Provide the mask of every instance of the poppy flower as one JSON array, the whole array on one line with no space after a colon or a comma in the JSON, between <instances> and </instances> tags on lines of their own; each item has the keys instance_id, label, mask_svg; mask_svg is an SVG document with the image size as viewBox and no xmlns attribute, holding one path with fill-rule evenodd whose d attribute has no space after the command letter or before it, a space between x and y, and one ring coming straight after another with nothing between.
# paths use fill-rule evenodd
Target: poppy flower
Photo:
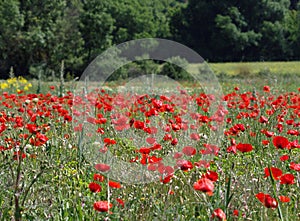
<instances>
[{"instance_id":1,"label":"poppy flower","mask_svg":"<svg viewBox=\"0 0 300 221\"><path fill-rule=\"evenodd\" d=\"M177 163L178 168L179 166L181 170L186 171L187 171L193 168L193 165L190 161L186 160L177 160L176 165Z\"/></svg>"},{"instance_id":2,"label":"poppy flower","mask_svg":"<svg viewBox=\"0 0 300 221\"><path fill-rule=\"evenodd\" d=\"M97 201L99 202L95 202L94 204L94 208L96 211L103 212L107 212L111 207L112 209L112 204L107 202L108 201Z\"/></svg>"},{"instance_id":3,"label":"poppy flower","mask_svg":"<svg viewBox=\"0 0 300 221\"><path fill-rule=\"evenodd\" d=\"M300 171L300 164L296 164L295 162L291 162L290 165L290 169L297 171Z\"/></svg>"},{"instance_id":4,"label":"poppy flower","mask_svg":"<svg viewBox=\"0 0 300 221\"><path fill-rule=\"evenodd\" d=\"M295 183L294 180L295 179L293 174L284 174L284 175L280 177L280 184L293 184Z\"/></svg>"},{"instance_id":5,"label":"poppy flower","mask_svg":"<svg viewBox=\"0 0 300 221\"><path fill-rule=\"evenodd\" d=\"M180 130L181 127L177 124L173 124L171 125L173 130L174 132L175 130L175 132Z\"/></svg>"},{"instance_id":6,"label":"poppy flower","mask_svg":"<svg viewBox=\"0 0 300 221\"><path fill-rule=\"evenodd\" d=\"M172 140L172 135L170 134L165 134L164 138L163 139L164 141L171 140Z\"/></svg>"},{"instance_id":7,"label":"poppy flower","mask_svg":"<svg viewBox=\"0 0 300 221\"><path fill-rule=\"evenodd\" d=\"M125 207L123 206L125 205L123 200L119 198L116 199L116 200L121 207Z\"/></svg>"},{"instance_id":8,"label":"poppy flower","mask_svg":"<svg viewBox=\"0 0 300 221\"><path fill-rule=\"evenodd\" d=\"M265 146L269 144L271 142L268 140L262 140L262 144Z\"/></svg>"},{"instance_id":9,"label":"poppy flower","mask_svg":"<svg viewBox=\"0 0 300 221\"><path fill-rule=\"evenodd\" d=\"M247 144L239 143L236 147L238 150L244 153L245 152L250 152L254 149L253 148L251 144Z\"/></svg>"},{"instance_id":10,"label":"poppy flower","mask_svg":"<svg viewBox=\"0 0 300 221\"><path fill-rule=\"evenodd\" d=\"M182 149L182 153L183 153L188 156L190 156L195 155L197 151L196 150L194 147L190 146L186 146Z\"/></svg>"},{"instance_id":11,"label":"poppy flower","mask_svg":"<svg viewBox=\"0 0 300 221\"><path fill-rule=\"evenodd\" d=\"M171 145L175 146L176 144L177 146L178 141L178 140L179 139L175 138L171 141Z\"/></svg>"},{"instance_id":12,"label":"poppy flower","mask_svg":"<svg viewBox=\"0 0 300 221\"><path fill-rule=\"evenodd\" d=\"M95 169L102 172L106 172L110 170L110 166L105 164L96 164L95 167Z\"/></svg>"},{"instance_id":13,"label":"poppy flower","mask_svg":"<svg viewBox=\"0 0 300 221\"><path fill-rule=\"evenodd\" d=\"M175 152L173 158L176 159L178 159L182 157L183 155L184 154L180 152L176 152L176 154Z\"/></svg>"},{"instance_id":14,"label":"poppy flower","mask_svg":"<svg viewBox=\"0 0 300 221\"><path fill-rule=\"evenodd\" d=\"M210 171L210 170L206 172L207 173L202 175L203 178L207 178L214 182L218 180L218 173L217 173L213 171Z\"/></svg>"},{"instance_id":15,"label":"poppy flower","mask_svg":"<svg viewBox=\"0 0 300 221\"><path fill-rule=\"evenodd\" d=\"M145 123L141 121L136 120L135 122L134 120L134 124L133 124L136 129L144 129L145 127Z\"/></svg>"},{"instance_id":16,"label":"poppy flower","mask_svg":"<svg viewBox=\"0 0 300 221\"><path fill-rule=\"evenodd\" d=\"M289 159L289 156L288 155L284 155L280 157L280 161L285 161Z\"/></svg>"},{"instance_id":17,"label":"poppy flower","mask_svg":"<svg viewBox=\"0 0 300 221\"><path fill-rule=\"evenodd\" d=\"M231 152L235 154L236 154L237 151L236 146L237 145L233 145L229 146L226 150L228 153L232 153Z\"/></svg>"},{"instance_id":18,"label":"poppy flower","mask_svg":"<svg viewBox=\"0 0 300 221\"><path fill-rule=\"evenodd\" d=\"M151 150L150 148L146 147L141 147L139 150L140 153L143 154L149 154Z\"/></svg>"},{"instance_id":19,"label":"poppy flower","mask_svg":"<svg viewBox=\"0 0 300 221\"><path fill-rule=\"evenodd\" d=\"M210 179L206 178L201 178L196 182L195 182L193 186L195 190L209 193L212 193L214 189L214 185L213 183Z\"/></svg>"},{"instance_id":20,"label":"poppy flower","mask_svg":"<svg viewBox=\"0 0 300 221\"><path fill-rule=\"evenodd\" d=\"M264 116L262 116L259 118L259 122L262 123L267 123L268 122L268 118Z\"/></svg>"},{"instance_id":21,"label":"poppy flower","mask_svg":"<svg viewBox=\"0 0 300 221\"><path fill-rule=\"evenodd\" d=\"M278 204L278 202L268 194L265 194L261 192L255 195L257 199L261 202L262 202L263 205L268 208L277 208Z\"/></svg>"},{"instance_id":22,"label":"poppy flower","mask_svg":"<svg viewBox=\"0 0 300 221\"><path fill-rule=\"evenodd\" d=\"M94 174L93 178L95 182L96 181L103 182L105 178L103 178L105 177L100 174Z\"/></svg>"},{"instance_id":23,"label":"poppy flower","mask_svg":"<svg viewBox=\"0 0 300 221\"><path fill-rule=\"evenodd\" d=\"M100 192L101 190L101 186L98 184L94 182L91 182L89 185L89 190L90 188L91 192Z\"/></svg>"},{"instance_id":24,"label":"poppy flower","mask_svg":"<svg viewBox=\"0 0 300 221\"><path fill-rule=\"evenodd\" d=\"M199 134L195 133L191 133L193 134L190 134L190 138L193 140L198 141L200 140L200 138Z\"/></svg>"},{"instance_id":25,"label":"poppy flower","mask_svg":"<svg viewBox=\"0 0 300 221\"><path fill-rule=\"evenodd\" d=\"M279 196L279 200L282 202L287 203L285 202L290 202L290 198L286 196Z\"/></svg>"},{"instance_id":26,"label":"poppy flower","mask_svg":"<svg viewBox=\"0 0 300 221\"><path fill-rule=\"evenodd\" d=\"M298 148L300 148L300 143L299 145L298 140L293 140L295 141L290 142L290 145L291 149Z\"/></svg>"},{"instance_id":27,"label":"poppy flower","mask_svg":"<svg viewBox=\"0 0 300 221\"><path fill-rule=\"evenodd\" d=\"M160 182L164 183L165 184L170 182L173 176L173 174L174 173L170 174L164 177L160 177Z\"/></svg>"},{"instance_id":28,"label":"poppy flower","mask_svg":"<svg viewBox=\"0 0 300 221\"><path fill-rule=\"evenodd\" d=\"M146 137L146 142L151 145L155 143L156 141L156 139L152 137L148 137L147 139Z\"/></svg>"},{"instance_id":29,"label":"poppy flower","mask_svg":"<svg viewBox=\"0 0 300 221\"><path fill-rule=\"evenodd\" d=\"M215 209L212 215L212 218L218 218L219 221L226 221L226 215L222 209L218 208L219 209Z\"/></svg>"},{"instance_id":30,"label":"poppy flower","mask_svg":"<svg viewBox=\"0 0 300 221\"><path fill-rule=\"evenodd\" d=\"M281 178L282 173L283 172L279 169L275 167L266 167L264 170L265 174L265 178L269 176L270 176L270 172L269 171L271 170L272 175L275 180L279 180L280 176Z\"/></svg>"},{"instance_id":31,"label":"poppy flower","mask_svg":"<svg viewBox=\"0 0 300 221\"><path fill-rule=\"evenodd\" d=\"M238 210L234 210L233 213L234 216L239 216L239 211Z\"/></svg>"},{"instance_id":32,"label":"poppy flower","mask_svg":"<svg viewBox=\"0 0 300 221\"><path fill-rule=\"evenodd\" d=\"M280 136L275 136L273 139L273 143L276 148L281 149L289 149L289 142L287 138Z\"/></svg>"},{"instance_id":33,"label":"poppy flower","mask_svg":"<svg viewBox=\"0 0 300 221\"><path fill-rule=\"evenodd\" d=\"M105 139L103 140L105 144L106 143L107 145L111 145L116 144L116 141L113 139L107 138L103 138Z\"/></svg>"},{"instance_id":34,"label":"poppy flower","mask_svg":"<svg viewBox=\"0 0 300 221\"><path fill-rule=\"evenodd\" d=\"M110 179L109 183L108 183L111 188L121 188L121 184L119 182L111 181Z\"/></svg>"},{"instance_id":35,"label":"poppy flower","mask_svg":"<svg viewBox=\"0 0 300 221\"><path fill-rule=\"evenodd\" d=\"M219 156L218 155L220 148L219 148L215 145L207 144L203 144L203 146L207 149L201 150L199 151L204 155L210 154L214 154L215 156Z\"/></svg>"},{"instance_id":36,"label":"poppy flower","mask_svg":"<svg viewBox=\"0 0 300 221\"><path fill-rule=\"evenodd\" d=\"M267 137L271 137L274 136L274 132L270 131L265 131L264 133Z\"/></svg>"},{"instance_id":37,"label":"poppy flower","mask_svg":"<svg viewBox=\"0 0 300 221\"><path fill-rule=\"evenodd\" d=\"M151 147L149 148L152 150L161 150L162 148L162 146L160 144L154 143L155 144Z\"/></svg>"},{"instance_id":38,"label":"poppy flower","mask_svg":"<svg viewBox=\"0 0 300 221\"><path fill-rule=\"evenodd\" d=\"M266 86L263 87L264 92L270 92L270 87L266 85Z\"/></svg>"},{"instance_id":39,"label":"poppy flower","mask_svg":"<svg viewBox=\"0 0 300 221\"><path fill-rule=\"evenodd\" d=\"M287 134L297 136L299 135L299 131L297 130L293 130L291 129L287 131Z\"/></svg>"}]
</instances>

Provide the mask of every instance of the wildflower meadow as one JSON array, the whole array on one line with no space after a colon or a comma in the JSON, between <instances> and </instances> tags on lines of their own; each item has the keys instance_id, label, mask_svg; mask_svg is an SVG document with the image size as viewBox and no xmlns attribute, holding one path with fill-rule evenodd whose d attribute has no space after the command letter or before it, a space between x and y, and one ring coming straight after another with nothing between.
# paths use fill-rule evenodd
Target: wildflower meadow
<instances>
[{"instance_id":1,"label":"wildflower meadow","mask_svg":"<svg viewBox=\"0 0 300 221\"><path fill-rule=\"evenodd\" d=\"M209 111L216 97L205 93L194 84L182 82L188 89L162 95L121 92L122 86L116 87L109 84L96 91L84 91L80 94L76 94L75 89L65 83L64 92L60 97L59 84L42 84L42 92L36 93L37 86L20 77L14 77L1 82L0 140L0 178L0 220L256 220L299 220L300 150L299 136L300 116L300 88L293 82L286 88L277 86L270 81L266 84L260 80L251 84L244 79L220 82L224 93L222 100L213 113ZM223 128L219 146L211 144L209 138L219 126ZM188 111L190 104L197 108ZM125 162L120 165L117 161Z\"/></svg>"}]
</instances>

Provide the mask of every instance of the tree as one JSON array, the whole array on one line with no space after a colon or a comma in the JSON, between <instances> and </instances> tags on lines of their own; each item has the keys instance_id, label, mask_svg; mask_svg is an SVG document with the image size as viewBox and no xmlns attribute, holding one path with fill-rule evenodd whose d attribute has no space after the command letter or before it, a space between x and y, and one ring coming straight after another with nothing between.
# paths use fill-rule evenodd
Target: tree
<instances>
[{"instance_id":1,"label":"tree","mask_svg":"<svg viewBox=\"0 0 300 221\"><path fill-rule=\"evenodd\" d=\"M19 1L13 0L7 1L0 1L0 60L0 68L1 78L7 77L3 73L7 72L11 66L15 66L15 61L20 61L21 56L19 53L22 48L21 44L23 36L22 35L21 29L24 24L24 17L19 9Z\"/></svg>"},{"instance_id":2,"label":"tree","mask_svg":"<svg viewBox=\"0 0 300 221\"><path fill-rule=\"evenodd\" d=\"M105 49L112 45L112 33L114 29L114 24L115 20L109 12L109 9L111 1L105 0L106 1L91 0L89 1L84 1L83 6L83 10L80 17L81 23L80 31L84 40L84 47L86 51L85 61L89 62L99 54Z\"/></svg>"},{"instance_id":3,"label":"tree","mask_svg":"<svg viewBox=\"0 0 300 221\"><path fill-rule=\"evenodd\" d=\"M171 23L176 26L171 30L175 31L175 35L181 34L180 40L184 40L184 43L196 50L206 59L217 61L247 60L257 60L262 57L267 60L272 59L278 59L283 58L288 52L287 44L285 36L287 30L283 29L283 25L284 19L289 10L290 0L273 1L269 0L247 1L239 1L225 0L221 1L209 0L190 0L186 8L183 8L180 13L185 23L177 25L176 22ZM172 20L178 20L175 16Z\"/></svg>"}]
</instances>

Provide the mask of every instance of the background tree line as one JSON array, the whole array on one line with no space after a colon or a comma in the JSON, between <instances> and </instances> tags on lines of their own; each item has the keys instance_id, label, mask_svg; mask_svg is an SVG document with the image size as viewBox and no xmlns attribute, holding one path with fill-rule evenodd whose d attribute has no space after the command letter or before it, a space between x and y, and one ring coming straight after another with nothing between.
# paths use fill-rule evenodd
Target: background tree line
<instances>
[{"instance_id":1,"label":"background tree line","mask_svg":"<svg viewBox=\"0 0 300 221\"><path fill-rule=\"evenodd\" d=\"M8 76L10 67L13 67L17 75L32 73L33 76L40 72L50 76L59 72L61 61L64 60L65 67L68 72L80 75L89 62L104 50L109 47L129 40L147 37L155 37L171 39L186 45L197 51L204 58L210 62L231 61L288 60L300 60L300 5L299 0L246 0L150 0L100 0L0 0L0 79Z\"/></svg>"}]
</instances>

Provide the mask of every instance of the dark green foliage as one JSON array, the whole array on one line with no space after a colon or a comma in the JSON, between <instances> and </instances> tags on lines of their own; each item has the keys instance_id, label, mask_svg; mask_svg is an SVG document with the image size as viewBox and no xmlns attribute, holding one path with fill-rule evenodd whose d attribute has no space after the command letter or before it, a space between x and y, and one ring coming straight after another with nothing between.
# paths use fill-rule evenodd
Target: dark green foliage
<instances>
[{"instance_id":1,"label":"dark green foliage","mask_svg":"<svg viewBox=\"0 0 300 221\"><path fill-rule=\"evenodd\" d=\"M280 60L299 59L295 52L300 49L298 45L294 46L298 42L294 39L299 35L299 23L295 15L300 11L292 12L289 8L295 9L296 1L283 0L277 1L266 0L254 1L232 1L226 0L220 1L190 0L186 8L178 11L172 22L174 35L176 39L193 48L205 58L211 61L230 61L253 60ZM180 21L177 20L180 16Z\"/></svg>"},{"instance_id":2,"label":"dark green foliage","mask_svg":"<svg viewBox=\"0 0 300 221\"><path fill-rule=\"evenodd\" d=\"M130 40L142 38L169 38L184 44L196 51L208 61L294 60L300 60L300 19L299 0L276 0L240 1L224 0L220 1L212 0L151 0L122 0L118 1L108 0L99 1L95 0L85 1L73 0L69 1L65 0L26 1L22 0L0 0L0 78L8 77L9 69L13 67L17 76L30 74L36 78L41 71L44 79L58 78L61 61L65 62L65 74L80 76L89 63L98 55L111 46ZM172 65L165 65L163 70L169 73L173 71L177 72ZM137 63L131 67L133 72L145 69L145 67L137 67ZM122 73L123 78L129 74Z\"/></svg>"}]
</instances>

